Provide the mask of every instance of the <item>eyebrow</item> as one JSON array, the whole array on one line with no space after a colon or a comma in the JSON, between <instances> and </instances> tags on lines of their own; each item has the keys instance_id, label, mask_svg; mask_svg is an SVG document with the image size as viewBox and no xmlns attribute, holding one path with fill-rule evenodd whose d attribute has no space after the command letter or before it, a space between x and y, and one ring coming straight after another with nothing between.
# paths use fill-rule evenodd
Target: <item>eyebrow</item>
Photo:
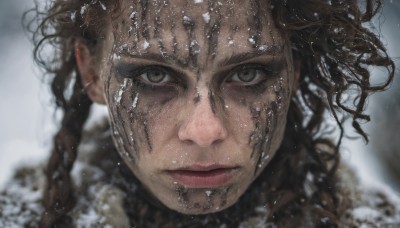
<instances>
[{"instance_id":1,"label":"eyebrow","mask_svg":"<svg viewBox=\"0 0 400 228\"><path fill-rule=\"evenodd\" d=\"M221 61L220 66L225 66L238 64L246 61L247 60L255 58L260 56L269 55L275 56L282 52L283 48L282 46L268 46L267 49L263 50L256 50L248 52L243 53L235 54Z\"/></svg>"},{"instance_id":2,"label":"eyebrow","mask_svg":"<svg viewBox=\"0 0 400 228\"><path fill-rule=\"evenodd\" d=\"M268 46L262 50L258 49L243 53L233 54L219 62L218 65L222 67L231 65L235 65L260 56L270 55L274 56L282 54L283 46L274 45L272 46ZM121 55L138 59L145 60L162 63L168 65L175 64L182 68L188 68L188 64L183 62L176 57L169 55L163 55L156 53L147 53L135 54L127 52L122 52Z\"/></svg>"},{"instance_id":3,"label":"eyebrow","mask_svg":"<svg viewBox=\"0 0 400 228\"><path fill-rule=\"evenodd\" d=\"M186 68L189 66L188 65L184 63L177 58L169 55L164 54L164 55L153 53L147 53L135 54L127 52L122 52L121 55L124 56L135 58L135 59L146 60L153 62L157 62L162 63L168 65L175 64L182 68Z\"/></svg>"}]
</instances>

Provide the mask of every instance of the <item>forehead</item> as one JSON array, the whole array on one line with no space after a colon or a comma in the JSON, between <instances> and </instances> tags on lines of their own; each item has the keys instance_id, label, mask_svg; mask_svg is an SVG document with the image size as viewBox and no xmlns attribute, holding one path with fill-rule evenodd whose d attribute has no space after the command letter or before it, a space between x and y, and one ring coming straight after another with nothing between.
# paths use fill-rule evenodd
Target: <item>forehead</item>
<instances>
[{"instance_id":1,"label":"forehead","mask_svg":"<svg viewBox=\"0 0 400 228\"><path fill-rule=\"evenodd\" d=\"M167 58L173 58L183 64L195 66L214 62L235 54L246 53L277 53L285 41L273 24L268 1L250 0L246 1L236 0L221 1L207 0L142 0L138 1L126 0L123 3L121 16L114 20L115 52L124 53L136 56L147 54L159 54Z\"/></svg>"}]
</instances>

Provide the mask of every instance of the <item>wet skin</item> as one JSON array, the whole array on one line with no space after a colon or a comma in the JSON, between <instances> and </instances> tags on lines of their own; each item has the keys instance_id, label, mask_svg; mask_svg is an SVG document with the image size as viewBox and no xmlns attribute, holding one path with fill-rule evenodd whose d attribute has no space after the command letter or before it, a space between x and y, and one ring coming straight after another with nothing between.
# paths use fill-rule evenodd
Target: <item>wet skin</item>
<instances>
[{"instance_id":1,"label":"wet skin","mask_svg":"<svg viewBox=\"0 0 400 228\"><path fill-rule=\"evenodd\" d=\"M122 14L107 25L105 41L102 45L101 57L95 66L101 81L88 88L102 91L99 99L108 106L114 141L125 162L150 193L170 209L187 214L202 214L220 211L235 203L274 156L282 141L288 107L295 76L290 45L285 37L274 27L267 4L254 1L223 1L221 5L216 1L206 1L197 4L192 1L171 1L142 1L138 2L124 1Z\"/></svg>"}]
</instances>

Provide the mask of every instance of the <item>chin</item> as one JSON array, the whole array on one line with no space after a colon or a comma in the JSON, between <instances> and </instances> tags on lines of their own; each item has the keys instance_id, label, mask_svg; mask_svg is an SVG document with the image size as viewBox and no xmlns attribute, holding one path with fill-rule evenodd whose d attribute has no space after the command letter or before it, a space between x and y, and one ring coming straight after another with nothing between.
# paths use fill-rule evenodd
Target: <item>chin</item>
<instances>
[{"instance_id":1,"label":"chin","mask_svg":"<svg viewBox=\"0 0 400 228\"><path fill-rule=\"evenodd\" d=\"M190 215L198 215L214 213L224 210L236 203L238 199L243 192L239 192L237 187L233 185L216 188L206 188L202 189L190 188L186 188L183 186L177 186L175 193L176 200L172 201L170 205L164 204L171 209L180 213Z\"/></svg>"},{"instance_id":2,"label":"chin","mask_svg":"<svg viewBox=\"0 0 400 228\"><path fill-rule=\"evenodd\" d=\"M179 203L176 208L170 208L173 210L178 212L179 213L189 215L202 215L220 212L228 208L233 205L236 201L232 202L226 202L224 206L220 206L219 204L211 204L208 202L196 202L192 204L185 204Z\"/></svg>"}]
</instances>

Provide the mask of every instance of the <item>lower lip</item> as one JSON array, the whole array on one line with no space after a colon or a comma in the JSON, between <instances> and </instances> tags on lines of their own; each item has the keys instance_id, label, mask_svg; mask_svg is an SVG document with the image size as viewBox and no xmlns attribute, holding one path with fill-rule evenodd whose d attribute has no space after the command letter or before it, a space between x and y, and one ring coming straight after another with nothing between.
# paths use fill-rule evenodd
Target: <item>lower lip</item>
<instances>
[{"instance_id":1,"label":"lower lip","mask_svg":"<svg viewBox=\"0 0 400 228\"><path fill-rule=\"evenodd\" d=\"M235 168L224 168L222 169L218 169L207 171L198 171L180 170L168 171L168 174L177 182L185 186L195 188L200 188L215 187L220 186L225 184L232 178L232 174Z\"/></svg>"}]
</instances>

